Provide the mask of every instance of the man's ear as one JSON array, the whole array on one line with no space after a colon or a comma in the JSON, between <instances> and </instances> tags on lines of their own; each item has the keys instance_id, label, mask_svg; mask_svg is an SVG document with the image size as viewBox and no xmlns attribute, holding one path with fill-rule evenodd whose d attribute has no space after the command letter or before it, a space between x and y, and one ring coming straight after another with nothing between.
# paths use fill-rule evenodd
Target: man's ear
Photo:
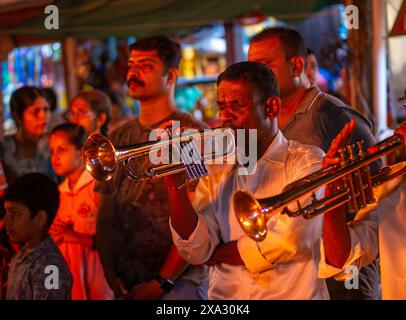
<instances>
[{"instance_id":1,"label":"man's ear","mask_svg":"<svg viewBox=\"0 0 406 320\"><path fill-rule=\"evenodd\" d=\"M280 109L281 105L281 101L279 97L275 96L268 98L265 103L266 107L266 117L272 119L276 118L278 116Z\"/></svg>"},{"instance_id":2,"label":"man's ear","mask_svg":"<svg viewBox=\"0 0 406 320\"><path fill-rule=\"evenodd\" d=\"M294 77L299 77L304 70L305 65L305 61L303 57L299 55L297 55L291 58L291 62L293 65L293 73Z\"/></svg>"},{"instance_id":3,"label":"man's ear","mask_svg":"<svg viewBox=\"0 0 406 320\"><path fill-rule=\"evenodd\" d=\"M40 227L46 226L48 223L48 214L43 210L42 210L38 212L34 219L35 223Z\"/></svg>"},{"instance_id":4,"label":"man's ear","mask_svg":"<svg viewBox=\"0 0 406 320\"><path fill-rule=\"evenodd\" d=\"M170 68L168 72L168 81L167 79L168 84L172 84L175 83L178 76L179 72L177 68Z\"/></svg>"},{"instance_id":5,"label":"man's ear","mask_svg":"<svg viewBox=\"0 0 406 320\"><path fill-rule=\"evenodd\" d=\"M99 114L96 120L96 123L98 127L104 126L103 125L106 121L107 120L107 116L106 113L103 112Z\"/></svg>"}]
</instances>

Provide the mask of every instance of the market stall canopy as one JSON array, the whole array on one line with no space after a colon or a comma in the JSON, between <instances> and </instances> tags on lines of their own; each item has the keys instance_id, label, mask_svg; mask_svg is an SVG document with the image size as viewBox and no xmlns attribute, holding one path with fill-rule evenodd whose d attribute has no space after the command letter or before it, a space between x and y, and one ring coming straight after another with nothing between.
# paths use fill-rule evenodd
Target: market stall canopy
<instances>
[{"instance_id":1,"label":"market stall canopy","mask_svg":"<svg viewBox=\"0 0 406 320\"><path fill-rule=\"evenodd\" d=\"M197 28L221 21L231 21L245 15L260 14L271 16L283 20L294 20L303 19L326 6L341 3L337 0L291 0L287 1L275 0L206 0L197 2L188 0L88 0L84 1L68 0L60 0L56 1L28 1L33 7L25 10L23 14L24 18L13 22L15 15L11 12L6 11L8 5L0 5L0 34L4 34L16 36L27 36L61 38L72 36L76 37L135 36L139 37L158 34L173 35L181 35L191 32ZM59 29L47 30L43 24L47 16L44 12L44 8L52 2L59 10ZM12 3L16 0L5 0Z\"/></svg>"},{"instance_id":2,"label":"market stall canopy","mask_svg":"<svg viewBox=\"0 0 406 320\"><path fill-rule=\"evenodd\" d=\"M406 1L403 1L403 2L398 12L398 14L395 21L391 31L389 35L389 37L404 35L406 35Z\"/></svg>"}]
</instances>

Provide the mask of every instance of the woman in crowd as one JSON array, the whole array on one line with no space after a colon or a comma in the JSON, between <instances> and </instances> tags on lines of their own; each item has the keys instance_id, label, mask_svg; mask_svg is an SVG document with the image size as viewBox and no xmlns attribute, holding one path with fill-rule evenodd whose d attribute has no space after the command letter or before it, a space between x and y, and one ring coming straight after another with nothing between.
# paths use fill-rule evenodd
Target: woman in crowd
<instances>
[{"instance_id":1,"label":"woman in crowd","mask_svg":"<svg viewBox=\"0 0 406 320\"><path fill-rule=\"evenodd\" d=\"M92 90L90 91L83 91L76 95L70 104L69 111L67 115L69 122L79 125L85 128L89 135L99 133L106 135L111 115L112 105L109 96L105 93L99 90Z\"/></svg>"},{"instance_id":2,"label":"woman in crowd","mask_svg":"<svg viewBox=\"0 0 406 320\"><path fill-rule=\"evenodd\" d=\"M12 116L16 124L17 130L16 134L4 137L1 154L5 173L9 184L13 182L16 178L31 172L41 172L53 178L55 177L50 162L47 131L50 118L50 106L42 90L31 86L24 86L13 92L10 101L10 107Z\"/></svg>"}]
</instances>

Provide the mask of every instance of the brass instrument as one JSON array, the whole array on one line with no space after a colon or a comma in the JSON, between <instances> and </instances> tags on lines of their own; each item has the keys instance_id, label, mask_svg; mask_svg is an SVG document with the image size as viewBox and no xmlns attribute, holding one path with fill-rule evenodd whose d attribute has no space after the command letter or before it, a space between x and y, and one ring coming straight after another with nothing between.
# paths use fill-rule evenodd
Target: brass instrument
<instances>
[{"instance_id":1,"label":"brass instrument","mask_svg":"<svg viewBox=\"0 0 406 320\"><path fill-rule=\"evenodd\" d=\"M404 109L406 109L406 89L405 87L404 94L405 95L403 95L399 97L398 97L397 101L400 107Z\"/></svg>"},{"instance_id":2,"label":"brass instrument","mask_svg":"<svg viewBox=\"0 0 406 320\"><path fill-rule=\"evenodd\" d=\"M205 165L205 161L217 160L226 156L234 151L235 144L233 131L227 128L206 129L194 134L186 134L172 137L167 129L169 139L164 139L160 141L149 141L137 144L116 147L105 137L99 134L95 134L89 137L86 142L84 148L84 153L86 168L89 173L97 180L102 181L107 181L111 179L117 169L119 162L123 162L127 172L127 177L136 182L148 179L164 177L165 176L182 172L186 172L188 179L193 180L208 175L207 169ZM151 152L157 152L160 150L171 147L179 152L180 158L178 163L171 163L152 166L145 170L144 175L138 175L130 168L129 163L132 159L150 155ZM217 153L218 149L207 155L201 155L196 145L196 141L203 142L207 139L216 139L218 138L225 138L231 143L227 145L227 149Z\"/></svg>"},{"instance_id":3,"label":"brass instrument","mask_svg":"<svg viewBox=\"0 0 406 320\"><path fill-rule=\"evenodd\" d=\"M394 172L388 167L381 168L375 175L371 174L369 165L376 160L388 154L403 148L403 138L399 135L395 134L364 151L362 141L358 141L339 150L341 163L321 169L286 186L279 195L261 199L255 199L251 193L243 190L237 191L233 199L235 213L240 224L246 234L256 241L263 241L266 236L267 228L266 223L269 218L279 212L291 217L302 216L306 219L312 218L342 205L346 204L348 212L354 214L367 205L375 202L373 188L383 183L406 173L406 161L398 171ZM343 187L334 189L331 194L322 199L316 199L315 190L338 180L343 178ZM302 196L312 194L311 204L302 207L299 200ZM299 208L295 211L289 210L287 206L295 202Z\"/></svg>"}]
</instances>

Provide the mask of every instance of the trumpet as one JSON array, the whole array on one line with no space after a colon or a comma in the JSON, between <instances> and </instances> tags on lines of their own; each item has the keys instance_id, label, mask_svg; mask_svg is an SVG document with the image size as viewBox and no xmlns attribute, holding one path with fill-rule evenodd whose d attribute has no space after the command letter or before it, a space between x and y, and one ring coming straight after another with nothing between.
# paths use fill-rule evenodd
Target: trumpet
<instances>
[{"instance_id":1,"label":"trumpet","mask_svg":"<svg viewBox=\"0 0 406 320\"><path fill-rule=\"evenodd\" d=\"M158 178L173 174L184 172L187 174L187 178L191 181L209 175L205 163L213 160L217 161L234 152L235 145L234 134L232 130L228 128L205 129L196 133L171 136L170 131L166 130L170 139L162 139L159 141L149 141L136 144L115 147L105 136L99 134L95 134L89 137L86 142L84 148L84 154L86 169L96 180L103 181L107 181L111 179L116 171L120 162L123 162L128 178L133 181L137 182L149 179ZM150 155L154 152L158 152L171 147L178 152L180 159L175 163L162 164L154 166L152 165L141 175L137 175L129 165L130 160ZM216 145L214 151L202 156L197 146L196 142L219 142L222 148L226 139L226 149L220 152ZM220 138L223 140L215 140Z\"/></svg>"},{"instance_id":2,"label":"trumpet","mask_svg":"<svg viewBox=\"0 0 406 320\"><path fill-rule=\"evenodd\" d=\"M317 171L286 186L279 195L261 199L256 199L250 192L243 190L237 191L233 198L234 210L239 223L246 234L256 241L262 241L266 238L267 228L267 220L277 213L286 214L291 217L301 216L306 219L310 219L318 215L329 211L342 205L346 204L347 212L354 214L369 204L376 202L373 191L375 187L406 173L406 161L400 162L397 171L385 166L372 175L368 166L373 162L382 157L400 149L404 152L403 147L403 138L396 134L365 150L361 141L346 146L338 151L341 159L340 163ZM331 184L341 178L343 182L341 187L332 188L332 194L321 199L316 199L315 190L323 186ZM310 194L312 198L309 205L302 206L299 200L301 197ZM296 202L298 210L291 210L286 206Z\"/></svg>"}]
</instances>

